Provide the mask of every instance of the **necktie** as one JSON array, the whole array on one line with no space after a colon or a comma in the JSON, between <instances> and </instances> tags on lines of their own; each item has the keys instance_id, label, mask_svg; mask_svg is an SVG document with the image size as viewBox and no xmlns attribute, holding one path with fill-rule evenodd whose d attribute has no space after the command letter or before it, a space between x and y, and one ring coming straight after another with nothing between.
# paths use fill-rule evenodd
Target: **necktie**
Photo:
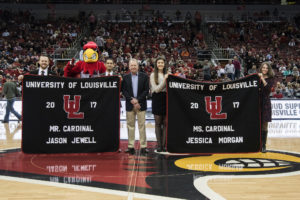
<instances>
[{"instance_id":1,"label":"necktie","mask_svg":"<svg viewBox=\"0 0 300 200\"><path fill-rule=\"evenodd\" d=\"M41 71L41 76L44 76L45 74L45 72L43 71Z\"/></svg>"}]
</instances>

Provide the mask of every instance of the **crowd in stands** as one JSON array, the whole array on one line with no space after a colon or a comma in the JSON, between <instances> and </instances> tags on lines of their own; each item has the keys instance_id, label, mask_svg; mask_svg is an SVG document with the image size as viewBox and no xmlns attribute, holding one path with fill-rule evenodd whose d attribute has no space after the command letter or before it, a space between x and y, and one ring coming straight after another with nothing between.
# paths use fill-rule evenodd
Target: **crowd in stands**
<instances>
[{"instance_id":1,"label":"crowd in stands","mask_svg":"<svg viewBox=\"0 0 300 200\"><path fill-rule=\"evenodd\" d=\"M17 13L11 12L7 10L0 10L0 75L4 76L10 74L15 80L21 74L34 69L41 53L43 52L51 55L56 48L68 48L77 37L83 24L83 22L71 18L65 19L58 19L54 21L46 20L36 20L34 16L28 11L20 11Z\"/></svg>"},{"instance_id":2,"label":"crowd in stands","mask_svg":"<svg viewBox=\"0 0 300 200\"><path fill-rule=\"evenodd\" d=\"M151 73L155 59L159 56L165 57L171 72L176 74L176 70L183 71L189 78L193 78L196 69L203 68L198 60L198 51L200 50L207 49L203 34L195 24L188 21L185 23L173 23L170 19L163 17L164 16L157 11L155 15L144 23L133 22L129 23L122 22L116 23L108 23L105 21L99 21L91 34L90 38L85 38L82 42L83 45L86 41L95 41L99 47L103 60L108 57L113 57L116 63L119 73L123 74L128 71L128 61L131 57L139 60L141 65L141 69L149 74Z\"/></svg>"},{"instance_id":3,"label":"crowd in stands","mask_svg":"<svg viewBox=\"0 0 300 200\"><path fill-rule=\"evenodd\" d=\"M277 98L285 97L294 98L300 98L300 80L299 76L300 62L299 50L300 44L299 38L300 34L298 25L289 23L269 23L245 22L213 23L207 24L210 33L223 48L234 49L240 59L230 60L226 63L217 62L213 63L206 59L199 59L199 52L208 49L198 23L201 18L198 12L187 16L184 23L175 23L159 11L142 23L136 21L128 22L108 22L104 20L97 21L96 15L92 13L82 16L78 19L73 18L52 20L38 20L28 11L15 13L5 10L0 10L0 79L5 80L5 76L9 74L17 79L18 75L23 74L35 68L39 56L43 51L51 55L56 48L68 48L78 38L84 26L90 25L90 34L81 40L81 47L88 41L95 41L99 47L101 54L100 59L104 61L107 57L112 57L116 64L116 70L122 75L128 72L128 62L130 58L137 58L140 63L140 70L150 74L153 68L153 63L158 56L165 57L170 73L189 79L219 82L233 80L240 77L236 70L242 67L244 71L241 76L257 72L261 62L266 61L271 62L278 82L274 87L272 95Z\"/></svg>"},{"instance_id":4,"label":"crowd in stands","mask_svg":"<svg viewBox=\"0 0 300 200\"><path fill-rule=\"evenodd\" d=\"M286 22L282 22L266 23L250 21L251 22L232 22L225 23L209 23L208 26L209 31L217 42L225 49L234 49L241 59L243 59L244 75L255 73L261 63L266 61L270 62L275 73L278 83L274 88L273 94L275 98L290 97L300 97L299 87L300 81L299 73L300 65L300 33L299 24L294 24Z\"/></svg>"}]
</instances>

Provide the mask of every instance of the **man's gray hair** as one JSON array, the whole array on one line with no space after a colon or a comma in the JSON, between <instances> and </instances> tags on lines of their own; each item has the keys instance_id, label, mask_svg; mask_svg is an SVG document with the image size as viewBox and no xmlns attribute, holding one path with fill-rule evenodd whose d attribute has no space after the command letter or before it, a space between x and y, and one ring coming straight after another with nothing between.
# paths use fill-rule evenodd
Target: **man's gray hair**
<instances>
[{"instance_id":1,"label":"man's gray hair","mask_svg":"<svg viewBox=\"0 0 300 200\"><path fill-rule=\"evenodd\" d=\"M129 66L130 64L130 63L135 62L136 62L137 66L139 66L139 63L137 59L133 58L132 57L129 61Z\"/></svg>"}]
</instances>

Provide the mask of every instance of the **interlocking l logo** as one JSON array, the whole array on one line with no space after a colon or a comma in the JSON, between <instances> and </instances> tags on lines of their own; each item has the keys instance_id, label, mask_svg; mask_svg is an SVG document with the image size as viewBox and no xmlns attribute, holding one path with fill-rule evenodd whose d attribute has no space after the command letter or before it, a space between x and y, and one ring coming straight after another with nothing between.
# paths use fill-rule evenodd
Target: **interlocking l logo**
<instances>
[{"instance_id":1,"label":"interlocking l logo","mask_svg":"<svg viewBox=\"0 0 300 200\"><path fill-rule=\"evenodd\" d=\"M227 113L220 113L222 110L222 96L216 96L215 99L217 101L211 101L211 97L210 96L206 96L205 99L206 106L206 110L210 115L210 119L214 119L212 120L219 119L227 119Z\"/></svg>"},{"instance_id":2,"label":"interlocking l logo","mask_svg":"<svg viewBox=\"0 0 300 200\"><path fill-rule=\"evenodd\" d=\"M70 95L64 95L64 109L67 114L67 118L72 119L84 119L84 113L82 112L78 113L80 109L80 104L81 96L79 95L74 95L74 100L70 100Z\"/></svg>"}]
</instances>

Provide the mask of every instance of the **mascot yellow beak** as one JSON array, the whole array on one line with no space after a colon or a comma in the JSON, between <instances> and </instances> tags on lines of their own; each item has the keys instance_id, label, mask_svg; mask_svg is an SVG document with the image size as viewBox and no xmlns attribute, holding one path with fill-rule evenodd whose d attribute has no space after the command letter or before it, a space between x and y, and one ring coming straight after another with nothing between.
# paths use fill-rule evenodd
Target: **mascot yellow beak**
<instances>
[{"instance_id":1,"label":"mascot yellow beak","mask_svg":"<svg viewBox=\"0 0 300 200\"><path fill-rule=\"evenodd\" d=\"M90 49L86 49L83 54L83 58L86 63L90 63L97 62L98 60L98 54L95 50L88 48Z\"/></svg>"}]
</instances>

